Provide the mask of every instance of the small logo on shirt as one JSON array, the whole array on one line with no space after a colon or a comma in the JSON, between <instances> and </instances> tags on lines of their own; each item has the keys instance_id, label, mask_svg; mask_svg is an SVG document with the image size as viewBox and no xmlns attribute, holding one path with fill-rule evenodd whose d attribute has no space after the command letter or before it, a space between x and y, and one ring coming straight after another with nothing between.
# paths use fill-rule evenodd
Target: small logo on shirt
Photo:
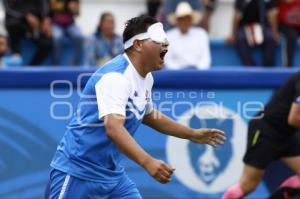
<instances>
[{"instance_id":1,"label":"small logo on shirt","mask_svg":"<svg viewBox=\"0 0 300 199\"><path fill-rule=\"evenodd\" d=\"M145 100L148 102L150 102L150 99L148 90L146 90L145 95Z\"/></svg>"},{"instance_id":2,"label":"small logo on shirt","mask_svg":"<svg viewBox=\"0 0 300 199\"><path fill-rule=\"evenodd\" d=\"M134 97L138 97L138 94L136 90L134 93Z\"/></svg>"}]
</instances>

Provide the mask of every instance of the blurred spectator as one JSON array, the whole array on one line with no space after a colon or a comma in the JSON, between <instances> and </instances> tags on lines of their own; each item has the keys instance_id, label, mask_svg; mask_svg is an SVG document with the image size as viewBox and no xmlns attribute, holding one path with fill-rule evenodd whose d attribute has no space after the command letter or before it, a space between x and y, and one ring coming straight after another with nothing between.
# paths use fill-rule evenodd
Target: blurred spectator
<instances>
[{"instance_id":1,"label":"blurred spectator","mask_svg":"<svg viewBox=\"0 0 300 199\"><path fill-rule=\"evenodd\" d=\"M300 0L279 0L278 9L278 15L279 29L281 33L282 33L286 43L286 47L284 49L284 53L285 55L283 59L285 67L286 66L293 66L293 61L295 54L295 50L297 46L297 40L300 35Z\"/></svg>"},{"instance_id":2,"label":"blurred spectator","mask_svg":"<svg viewBox=\"0 0 300 199\"><path fill-rule=\"evenodd\" d=\"M165 0L163 4L162 13L163 17L167 18L165 19L167 20L162 20L165 22L164 27L165 28L168 30L174 27L175 24L174 23L170 17L172 18L172 15L175 11L179 3L183 2L187 2L191 6L195 13L196 11L200 17L201 15L201 10L202 6L201 4L201 0ZM199 21L194 25L199 25L200 23L200 18Z\"/></svg>"},{"instance_id":3,"label":"blurred spectator","mask_svg":"<svg viewBox=\"0 0 300 199\"><path fill-rule=\"evenodd\" d=\"M170 14L174 13L177 6L180 2L185 2L189 3L194 10L196 12L197 12L202 15L202 19L196 24L194 25L199 25L207 31L209 31L209 23L213 10L214 12L215 4L216 0L166 0L163 4L163 6L161 16L157 16L159 17L161 21L165 23L165 27L167 30L173 27L171 22L170 24L169 20Z\"/></svg>"},{"instance_id":4,"label":"blurred spectator","mask_svg":"<svg viewBox=\"0 0 300 199\"><path fill-rule=\"evenodd\" d=\"M215 9L216 0L203 0L203 6L204 6L202 19L200 23L200 26L203 28L207 31L209 31L210 27L209 25L211 16L212 16L212 14Z\"/></svg>"},{"instance_id":5,"label":"blurred spectator","mask_svg":"<svg viewBox=\"0 0 300 199\"><path fill-rule=\"evenodd\" d=\"M3 0L5 11L5 24L9 37L10 45L13 57L17 59L21 59L21 55L20 44L22 39L26 37L32 39L37 45L37 49L35 53L29 63L29 65L37 65L41 64L43 60L47 57L50 51L52 44L52 32L50 23L50 19L48 17L48 5L47 0Z\"/></svg>"},{"instance_id":6,"label":"blurred spectator","mask_svg":"<svg viewBox=\"0 0 300 199\"><path fill-rule=\"evenodd\" d=\"M205 30L199 27L195 27L191 26L198 23L200 19L199 15L193 11L190 5L186 2L180 2L177 7L174 15L171 15L171 22L174 18L174 22L177 26L167 32L167 36L170 44L168 52L165 58L165 64L168 69L181 69L190 67L200 69L209 69L211 62L211 58L209 44L209 39L208 35Z\"/></svg>"},{"instance_id":7,"label":"blurred spectator","mask_svg":"<svg viewBox=\"0 0 300 199\"><path fill-rule=\"evenodd\" d=\"M8 66L11 67L18 67L22 65L22 59L20 57L12 56L10 55L9 51L8 38L4 35L0 34L0 68L3 68Z\"/></svg>"},{"instance_id":8,"label":"blurred spectator","mask_svg":"<svg viewBox=\"0 0 300 199\"><path fill-rule=\"evenodd\" d=\"M61 64L61 58L64 41L65 36L69 36L74 46L74 52L72 61L71 65L79 65L81 60L82 49L83 43L83 36L80 29L75 23L75 16L79 16L80 4L79 0L50 0L50 10L52 21L53 37L54 41L53 58L54 65L58 65Z\"/></svg>"},{"instance_id":9,"label":"blurred spectator","mask_svg":"<svg viewBox=\"0 0 300 199\"><path fill-rule=\"evenodd\" d=\"M163 0L147 0L146 5L147 3L147 14L152 17L156 17L157 15L157 13L161 5L162 1Z\"/></svg>"},{"instance_id":10,"label":"blurred spectator","mask_svg":"<svg viewBox=\"0 0 300 199\"><path fill-rule=\"evenodd\" d=\"M0 34L0 57L3 57L8 51L8 44L6 36Z\"/></svg>"},{"instance_id":11,"label":"blurred spectator","mask_svg":"<svg viewBox=\"0 0 300 199\"><path fill-rule=\"evenodd\" d=\"M0 68L5 66L6 64L3 62L6 60L3 60L4 55L8 52L8 44L6 36L2 35L0 35Z\"/></svg>"},{"instance_id":12,"label":"blurred spectator","mask_svg":"<svg viewBox=\"0 0 300 199\"><path fill-rule=\"evenodd\" d=\"M259 46L263 48L263 66L272 66L274 63L274 50L276 46L276 42L278 41L278 36L275 24L276 20L276 16L275 14L276 8L276 4L275 0L235 0L235 10L234 15L231 35L226 40L230 43L235 43L244 65L251 66L257 65L251 55L251 48Z\"/></svg>"},{"instance_id":13,"label":"blurred spectator","mask_svg":"<svg viewBox=\"0 0 300 199\"><path fill-rule=\"evenodd\" d=\"M113 15L108 12L104 12L101 16L95 32L91 37L87 39L85 49L85 64L89 66L99 66L121 53L123 53L123 44L122 37L115 33L115 20Z\"/></svg>"}]
</instances>

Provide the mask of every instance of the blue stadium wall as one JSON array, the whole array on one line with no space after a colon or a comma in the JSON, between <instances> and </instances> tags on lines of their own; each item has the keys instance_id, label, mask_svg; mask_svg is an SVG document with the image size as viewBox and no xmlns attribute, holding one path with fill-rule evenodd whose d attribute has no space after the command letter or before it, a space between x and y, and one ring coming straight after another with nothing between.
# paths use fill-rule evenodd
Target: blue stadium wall
<instances>
[{"instance_id":1,"label":"blue stadium wall","mask_svg":"<svg viewBox=\"0 0 300 199\"><path fill-rule=\"evenodd\" d=\"M247 125L250 118L267 102L274 90L278 88L295 70L269 69L254 68L250 69L240 68L242 69L216 69L208 71L195 71L191 70L176 72L164 71L154 72L155 86L153 90L153 99L156 107L166 114L185 125L189 125L195 128L206 127L213 127L223 129L226 133L228 140L222 147L215 149L202 145L196 145L190 142L169 137L158 133L144 126L140 127L136 135L136 140L150 153L155 157L163 160L177 168L171 183L165 185L159 184L149 176L145 171L130 160L125 159L124 163L127 173L137 185L144 198L188 198L215 199L220 198L226 188L237 181L241 173L242 165L242 157L245 150ZM92 70L65 68L67 69L49 69L45 68L31 69L9 69L0 71L0 198L11 199L41 199L49 176L49 164L58 143L64 133L67 124L76 109L78 99L81 89ZM290 171L281 164L276 162L270 166L263 181L255 192L246 198L266 198L286 176L292 175Z\"/></svg>"},{"instance_id":2,"label":"blue stadium wall","mask_svg":"<svg viewBox=\"0 0 300 199\"><path fill-rule=\"evenodd\" d=\"M242 64L243 64L234 45L226 43L224 39L211 39L210 42L211 57L212 59L211 68L219 67L230 66L237 68L243 68ZM61 57L62 59L60 64L66 66L72 65L73 47L72 43L69 38L65 38L64 43L62 56ZM24 65L28 64L36 49L36 45L28 40L22 41L21 50L22 56L24 59ZM283 51L285 44L284 40L282 39L275 49L274 67L278 67L278 68L282 67L283 63ZM251 49L251 54L254 60L257 65L262 65L262 49L258 47ZM294 56L294 66L299 68L300 64L300 56ZM52 64L51 57L52 57L51 52L48 58L44 61L43 65L48 66ZM300 38L297 42L295 51L295 55L298 55L300 52ZM84 64L84 50L82 50L81 60L81 64Z\"/></svg>"}]
</instances>

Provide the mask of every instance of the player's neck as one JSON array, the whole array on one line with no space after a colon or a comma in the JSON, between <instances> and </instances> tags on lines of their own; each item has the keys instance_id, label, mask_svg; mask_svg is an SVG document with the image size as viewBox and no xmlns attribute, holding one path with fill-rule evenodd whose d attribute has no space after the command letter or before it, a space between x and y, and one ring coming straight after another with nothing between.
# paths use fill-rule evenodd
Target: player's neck
<instances>
[{"instance_id":1,"label":"player's neck","mask_svg":"<svg viewBox=\"0 0 300 199\"><path fill-rule=\"evenodd\" d=\"M138 56L132 55L135 53L131 53L130 52L126 53L133 66L140 75L141 76L144 78L145 78L148 72L149 71L146 71L143 63L139 58Z\"/></svg>"}]
</instances>

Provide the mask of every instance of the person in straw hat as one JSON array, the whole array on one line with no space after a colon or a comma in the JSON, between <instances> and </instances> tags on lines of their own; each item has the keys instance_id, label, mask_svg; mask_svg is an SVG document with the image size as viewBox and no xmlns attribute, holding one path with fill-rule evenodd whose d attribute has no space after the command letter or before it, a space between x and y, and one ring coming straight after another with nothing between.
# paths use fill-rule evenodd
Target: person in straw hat
<instances>
[{"instance_id":1,"label":"person in straw hat","mask_svg":"<svg viewBox=\"0 0 300 199\"><path fill-rule=\"evenodd\" d=\"M209 38L207 32L203 29L199 27L194 27L193 24L198 24L201 19L200 13L194 11L188 2L180 2L177 6L175 12L169 16L169 21L176 26L167 32L167 36L170 43L169 51L165 58L165 62L166 68L175 70L187 68L207 69L210 68L211 60L210 50L209 45Z\"/></svg>"},{"instance_id":2,"label":"person in straw hat","mask_svg":"<svg viewBox=\"0 0 300 199\"><path fill-rule=\"evenodd\" d=\"M161 8L158 13L157 17L160 17L160 20L164 23L164 27L168 30L172 28L173 28L167 19L166 19L170 14L175 12L176 8L179 3L184 1L188 2L193 9L193 10L197 12L202 13L202 17L198 24L195 25L199 25L203 28L208 32L209 32L210 27L210 21L211 17L214 12L218 0L164 0Z\"/></svg>"}]
</instances>

